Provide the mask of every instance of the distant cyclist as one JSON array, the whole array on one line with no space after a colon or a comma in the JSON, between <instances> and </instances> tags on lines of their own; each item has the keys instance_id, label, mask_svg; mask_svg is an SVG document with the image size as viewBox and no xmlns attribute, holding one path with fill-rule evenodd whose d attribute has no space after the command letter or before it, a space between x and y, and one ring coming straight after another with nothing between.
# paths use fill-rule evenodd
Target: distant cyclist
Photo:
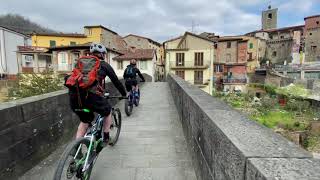
<instances>
[{"instance_id":1,"label":"distant cyclist","mask_svg":"<svg viewBox=\"0 0 320 180\"><path fill-rule=\"evenodd\" d=\"M145 82L145 80L139 69L136 66L136 61L137 60L133 59L131 60L130 61L130 65L128 65L124 72L124 74L123 76L125 80L125 84L127 92L129 92L133 89L136 93L135 96L138 97L140 96L139 91L138 83L136 78L137 74L138 74L141 80L141 82Z\"/></svg>"},{"instance_id":2,"label":"distant cyclist","mask_svg":"<svg viewBox=\"0 0 320 180\"><path fill-rule=\"evenodd\" d=\"M103 97L105 89L104 79L108 76L112 82L121 94L122 96L126 96L126 92L124 87L118 78L113 69L109 64L104 61L104 58L106 53L106 49L104 45L97 43L92 43L90 47L90 52L91 56L80 57L71 75L66 77L65 85L69 88L70 104L71 108L79 117L81 122L78 127L76 138L84 137L90 122L91 123L94 118L94 112L98 113L103 116L105 116L104 125L104 139L105 143L108 143L109 137L110 126L112 122L111 115L111 110L112 108L106 99ZM88 109L92 111L90 112L78 111L82 109Z\"/></svg>"}]
</instances>

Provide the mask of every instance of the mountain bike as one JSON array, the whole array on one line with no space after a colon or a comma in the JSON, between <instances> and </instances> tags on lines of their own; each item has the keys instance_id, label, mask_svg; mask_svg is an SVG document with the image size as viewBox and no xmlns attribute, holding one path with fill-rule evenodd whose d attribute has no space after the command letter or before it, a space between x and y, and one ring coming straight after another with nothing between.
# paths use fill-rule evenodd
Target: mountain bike
<instances>
[{"instance_id":1,"label":"mountain bike","mask_svg":"<svg viewBox=\"0 0 320 180\"><path fill-rule=\"evenodd\" d=\"M130 116L132 114L133 106L133 105L137 106L139 105L140 97L140 89L137 90L139 91L136 91L132 88L130 92L129 93L128 98L125 102L125 111L127 116ZM136 95L137 94L139 95Z\"/></svg>"},{"instance_id":2,"label":"mountain bike","mask_svg":"<svg viewBox=\"0 0 320 180\"><path fill-rule=\"evenodd\" d=\"M89 128L85 136L82 138L77 139L67 146L61 157L54 175L54 180L68 179L72 179L89 180L94 165L96 161L99 154L103 148L103 129L104 117L98 114L93 124ZM109 134L110 134L110 138L109 145L114 146L117 142L120 134L121 128L121 113L119 108L112 108L111 114L112 116L112 121ZM122 99L127 99L127 97L117 96L110 96L107 92L104 97L107 99L111 99L115 98ZM75 111L89 112L91 111L88 109L79 109Z\"/></svg>"}]
</instances>

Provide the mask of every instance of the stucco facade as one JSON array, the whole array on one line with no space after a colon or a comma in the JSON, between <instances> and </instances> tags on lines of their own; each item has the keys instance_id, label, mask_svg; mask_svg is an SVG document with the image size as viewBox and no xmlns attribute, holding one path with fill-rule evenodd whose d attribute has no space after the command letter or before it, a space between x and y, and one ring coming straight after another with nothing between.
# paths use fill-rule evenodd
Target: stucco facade
<instances>
[{"instance_id":1,"label":"stucco facade","mask_svg":"<svg viewBox=\"0 0 320 180\"><path fill-rule=\"evenodd\" d=\"M214 41L199 36L188 32L186 32L183 37L164 42L165 51L166 67L166 73L172 73L177 75L181 77L185 80L197 86L201 89L210 94L212 94L212 66L214 59Z\"/></svg>"},{"instance_id":2,"label":"stucco facade","mask_svg":"<svg viewBox=\"0 0 320 180\"><path fill-rule=\"evenodd\" d=\"M6 28L0 27L0 77L8 76L12 76L14 77L19 71L19 67L17 59L17 55L16 51L18 50L17 47L20 46L30 46L30 37L29 37L25 35Z\"/></svg>"},{"instance_id":3,"label":"stucco facade","mask_svg":"<svg viewBox=\"0 0 320 180\"><path fill-rule=\"evenodd\" d=\"M111 49L115 49L119 50L124 49L126 48L126 44L119 35L115 32L111 30L99 25L100 26L85 26L84 29L84 34L73 34L55 33L47 34L41 33L32 35L32 46L43 47L48 47L46 48L52 47L65 46L76 45L94 42L101 43L105 45L107 47Z\"/></svg>"}]
</instances>

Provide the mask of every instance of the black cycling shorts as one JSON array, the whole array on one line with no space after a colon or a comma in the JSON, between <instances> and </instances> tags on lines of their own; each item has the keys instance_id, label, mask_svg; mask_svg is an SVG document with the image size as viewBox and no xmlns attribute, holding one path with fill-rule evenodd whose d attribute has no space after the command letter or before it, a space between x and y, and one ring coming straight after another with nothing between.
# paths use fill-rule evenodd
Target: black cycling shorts
<instances>
[{"instance_id":1,"label":"black cycling shorts","mask_svg":"<svg viewBox=\"0 0 320 180\"><path fill-rule=\"evenodd\" d=\"M105 98L96 94L92 93L80 93L81 103L82 103L82 107L79 106L78 97L77 93L70 93L69 91L71 109L76 113L79 118L81 122L87 123L91 123L94 119L94 112L95 112L103 116L108 116L110 113L112 108L111 106ZM84 112L74 111L77 109L88 109L92 112Z\"/></svg>"},{"instance_id":2,"label":"black cycling shorts","mask_svg":"<svg viewBox=\"0 0 320 180\"><path fill-rule=\"evenodd\" d=\"M136 79L127 79L125 82L125 84L127 92L130 92L132 90L132 86L137 86L137 84L138 84Z\"/></svg>"}]
</instances>

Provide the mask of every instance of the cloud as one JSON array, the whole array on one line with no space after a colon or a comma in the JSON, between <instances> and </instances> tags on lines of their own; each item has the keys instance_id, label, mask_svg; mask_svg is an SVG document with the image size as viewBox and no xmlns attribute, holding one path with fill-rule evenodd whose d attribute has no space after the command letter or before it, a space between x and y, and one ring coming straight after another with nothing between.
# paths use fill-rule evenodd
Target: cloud
<instances>
[{"instance_id":1,"label":"cloud","mask_svg":"<svg viewBox=\"0 0 320 180\"><path fill-rule=\"evenodd\" d=\"M128 0L67 0L57 0L53 1L35 0L9 0L11 1L1 2L0 12L5 13L17 13L27 17L45 27L64 32L82 32L85 25L94 25L101 24L123 35L131 33L147 36L159 41L163 41L167 39L184 33L191 30L192 22L196 23L195 30L199 33L203 31L212 32L222 35L241 34L261 28L260 11L268 5L260 0L221 0L217 1L207 0L134 0L136 1ZM298 0L278 0L276 6L283 11L288 11L293 8L299 11L308 11L319 0L306 0L302 1ZM297 3L300 4L297 8ZM301 22L301 19L296 20Z\"/></svg>"}]
</instances>

